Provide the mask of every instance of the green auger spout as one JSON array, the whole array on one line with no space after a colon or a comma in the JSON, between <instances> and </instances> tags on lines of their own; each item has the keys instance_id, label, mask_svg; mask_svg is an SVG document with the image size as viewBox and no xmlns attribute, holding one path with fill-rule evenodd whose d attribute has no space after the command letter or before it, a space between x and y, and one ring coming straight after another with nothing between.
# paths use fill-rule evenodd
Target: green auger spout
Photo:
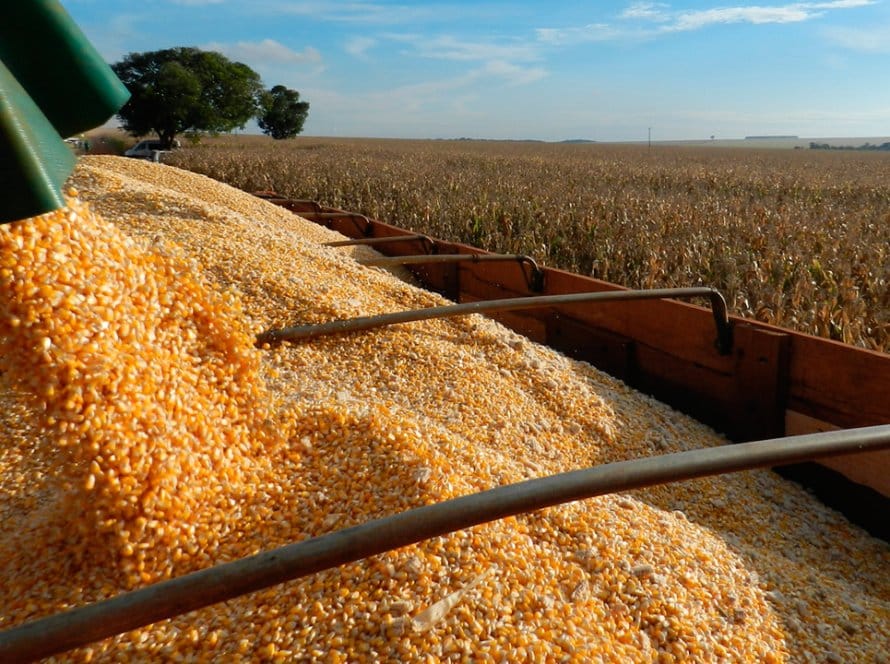
<instances>
[{"instance_id":1,"label":"green auger spout","mask_svg":"<svg viewBox=\"0 0 890 664\"><path fill-rule=\"evenodd\" d=\"M128 100L129 92L83 34L57 0L30 0L9 4L0 23L0 223L6 223L44 213L63 206L62 186L74 167L75 157L62 138L102 125Z\"/></svg>"}]
</instances>

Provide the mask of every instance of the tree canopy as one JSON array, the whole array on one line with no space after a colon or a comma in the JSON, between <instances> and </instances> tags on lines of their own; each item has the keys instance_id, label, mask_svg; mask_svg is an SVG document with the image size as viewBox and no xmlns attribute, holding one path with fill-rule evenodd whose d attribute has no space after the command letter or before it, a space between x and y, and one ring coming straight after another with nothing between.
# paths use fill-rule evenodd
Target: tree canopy
<instances>
[{"instance_id":1,"label":"tree canopy","mask_svg":"<svg viewBox=\"0 0 890 664\"><path fill-rule=\"evenodd\" d=\"M156 51L130 54L111 67L131 93L131 98L118 113L125 130L138 137L154 131L166 148L171 147L177 134L188 131L226 132L245 125L248 120L256 115L264 92L260 76L245 64L231 61L219 53L188 47L179 47Z\"/></svg>"},{"instance_id":2,"label":"tree canopy","mask_svg":"<svg viewBox=\"0 0 890 664\"><path fill-rule=\"evenodd\" d=\"M260 114L258 118L258 124L263 133L269 135L274 139L285 139L294 137L301 132L309 110L309 102L301 102L299 92L278 84L262 96L260 106Z\"/></svg>"}]
</instances>

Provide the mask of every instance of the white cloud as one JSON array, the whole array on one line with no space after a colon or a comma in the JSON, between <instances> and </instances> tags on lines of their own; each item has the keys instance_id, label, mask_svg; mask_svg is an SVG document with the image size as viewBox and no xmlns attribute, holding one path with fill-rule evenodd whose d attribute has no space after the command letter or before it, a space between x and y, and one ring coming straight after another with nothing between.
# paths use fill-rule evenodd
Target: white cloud
<instances>
[{"instance_id":1,"label":"white cloud","mask_svg":"<svg viewBox=\"0 0 890 664\"><path fill-rule=\"evenodd\" d=\"M343 132L346 124L355 125L354 113L346 109L362 108L364 121L373 124L348 130L358 135L390 134L395 135L410 135L416 126L417 135L442 133L446 135L457 131L455 121L459 118L477 118L481 115L480 102L491 97L490 91L495 86L510 88L537 80L546 74L537 67L526 68L505 62L491 61L453 76L427 80L373 91L355 92L347 95L327 89L306 86L304 97L312 103L321 131Z\"/></svg>"},{"instance_id":2,"label":"white cloud","mask_svg":"<svg viewBox=\"0 0 890 664\"><path fill-rule=\"evenodd\" d=\"M718 8L706 10L680 13L671 24L665 27L664 31L682 31L699 29L710 25L742 23L756 24L775 24L801 22L822 16L827 10L856 8L873 4L875 0L837 0L829 2L807 3L795 3L777 6L749 6Z\"/></svg>"},{"instance_id":3,"label":"white cloud","mask_svg":"<svg viewBox=\"0 0 890 664\"><path fill-rule=\"evenodd\" d=\"M511 86L525 85L544 78L548 72L542 67L525 64L540 61L539 46L525 41L477 41L461 40L449 35L430 36L417 34L390 33L380 38L406 45L404 56L410 58L421 58L450 61L460 63L470 63L472 68L456 78L435 82L435 86L461 86L483 79L504 83Z\"/></svg>"},{"instance_id":4,"label":"white cloud","mask_svg":"<svg viewBox=\"0 0 890 664\"><path fill-rule=\"evenodd\" d=\"M450 106L457 92L465 90L469 86L477 81L478 77L476 73L471 72L454 78L429 81L401 86L381 93L375 93L371 95L378 106L391 107L394 111L398 109L409 112L419 113L426 109L435 109Z\"/></svg>"},{"instance_id":5,"label":"white cloud","mask_svg":"<svg viewBox=\"0 0 890 664\"><path fill-rule=\"evenodd\" d=\"M462 114L474 94L473 85L478 79L477 74L469 73L450 78L432 80L381 90L363 92L355 91L345 94L341 91L322 87L307 86L303 95L312 105L315 120L320 130L336 134L371 135L382 133L386 134L403 135L413 123L422 120L425 124L438 115ZM356 119L355 108L362 108L361 119Z\"/></svg>"},{"instance_id":6,"label":"white cloud","mask_svg":"<svg viewBox=\"0 0 890 664\"><path fill-rule=\"evenodd\" d=\"M595 23L584 26L563 28L541 28L536 31L539 41L551 44L563 44L630 39L651 38L660 34L698 30L717 25L736 24L748 24L755 25L792 23L810 20L820 17L831 11L858 8L875 4L877 0L831 0L827 2L798 2L772 6L753 5L724 7L692 11L672 11L669 5L661 3L637 2L630 4L618 17L626 22L619 27L606 23ZM634 21L658 24L654 27L650 25L634 28L626 27Z\"/></svg>"},{"instance_id":7,"label":"white cloud","mask_svg":"<svg viewBox=\"0 0 890 664\"><path fill-rule=\"evenodd\" d=\"M876 4L879 0L835 0L833 1L818 3L811 3L814 8L830 9L855 8Z\"/></svg>"},{"instance_id":8,"label":"white cloud","mask_svg":"<svg viewBox=\"0 0 890 664\"><path fill-rule=\"evenodd\" d=\"M662 3L638 2L631 5L620 14L620 18L625 19L639 19L655 21L664 21L669 19L669 15L666 11L667 5Z\"/></svg>"},{"instance_id":9,"label":"white cloud","mask_svg":"<svg viewBox=\"0 0 890 664\"><path fill-rule=\"evenodd\" d=\"M599 42L614 41L640 35L639 31L633 32L628 30L616 28L606 23L594 23L583 26L566 28L540 28L536 30L537 37L540 42L552 45L560 45L584 42Z\"/></svg>"},{"instance_id":10,"label":"white cloud","mask_svg":"<svg viewBox=\"0 0 890 664\"><path fill-rule=\"evenodd\" d=\"M700 29L710 25L742 23L758 24L799 22L812 18L822 12L815 12L810 6L798 4L776 7L762 7L758 6L719 8L681 13L662 29L666 31L684 31Z\"/></svg>"},{"instance_id":11,"label":"white cloud","mask_svg":"<svg viewBox=\"0 0 890 664\"><path fill-rule=\"evenodd\" d=\"M435 21L439 21L445 18L458 18L468 10L462 6L417 4L379 4L371 2L330 2L307 0L255 0L251 6L255 11L280 16L305 16L312 20L369 25L395 25Z\"/></svg>"},{"instance_id":12,"label":"white cloud","mask_svg":"<svg viewBox=\"0 0 890 664\"><path fill-rule=\"evenodd\" d=\"M146 30L145 25L150 23L154 17L149 14L120 14L107 17L101 22L83 22L79 26L89 38L91 43L108 63L118 62L128 53L160 47L145 41Z\"/></svg>"},{"instance_id":13,"label":"white cloud","mask_svg":"<svg viewBox=\"0 0 890 664\"><path fill-rule=\"evenodd\" d=\"M356 37L351 39L345 44L344 49L353 56L360 58L367 58L367 51L372 48L377 44L377 40L369 37Z\"/></svg>"},{"instance_id":14,"label":"white cloud","mask_svg":"<svg viewBox=\"0 0 890 664\"><path fill-rule=\"evenodd\" d=\"M511 86L531 83L545 76L546 72L539 67L525 68L501 61L486 62L480 67L451 78L427 81L398 87L378 94L383 98L396 101L405 108L416 111L426 107L434 108L451 104L455 95L459 93L465 97L476 93L481 87L487 89L499 81Z\"/></svg>"},{"instance_id":15,"label":"white cloud","mask_svg":"<svg viewBox=\"0 0 890 664\"><path fill-rule=\"evenodd\" d=\"M423 35L391 34L387 38L412 45L415 51L416 56L425 58L461 61L512 60L530 61L539 59L538 49L533 43L518 40L499 43L492 41L471 41L461 40L449 35L431 37Z\"/></svg>"},{"instance_id":16,"label":"white cloud","mask_svg":"<svg viewBox=\"0 0 890 664\"><path fill-rule=\"evenodd\" d=\"M322 56L318 50L310 46L305 47L302 52L295 51L275 40L267 39L257 42L243 41L228 43L212 42L204 45L202 49L217 51L234 60L257 65L263 64L267 65L273 64L322 65Z\"/></svg>"},{"instance_id":17,"label":"white cloud","mask_svg":"<svg viewBox=\"0 0 890 664\"><path fill-rule=\"evenodd\" d=\"M854 51L869 53L886 54L890 53L890 26L883 25L872 28L860 28L862 29L836 27L827 29L824 33L830 42L847 49Z\"/></svg>"},{"instance_id":18,"label":"white cloud","mask_svg":"<svg viewBox=\"0 0 890 664\"><path fill-rule=\"evenodd\" d=\"M523 85L531 83L541 79L547 75L547 71L541 67L524 67L515 65L504 61L495 60L487 62L481 71L486 74L498 77L504 79L509 85Z\"/></svg>"}]
</instances>

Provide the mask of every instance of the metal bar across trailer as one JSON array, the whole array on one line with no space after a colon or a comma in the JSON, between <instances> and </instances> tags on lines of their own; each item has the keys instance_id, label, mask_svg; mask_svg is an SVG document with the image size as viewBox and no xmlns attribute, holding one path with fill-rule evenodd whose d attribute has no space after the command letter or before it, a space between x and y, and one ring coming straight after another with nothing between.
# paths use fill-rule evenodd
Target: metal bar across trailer
<instances>
[{"instance_id":1,"label":"metal bar across trailer","mask_svg":"<svg viewBox=\"0 0 890 664\"><path fill-rule=\"evenodd\" d=\"M313 325L295 326L267 331L257 336L257 345L302 340L325 335L365 330L401 323L473 314L536 308L580 303L678 298L707 298L710 302L717 331L716 347L721 354L729 354L732 346L732 332L724 298L716 289L705 287L664 289L632 290L502 299L441 306L379 315L354 318Z\"/></svg>"},{"instance_id":2,"label":"metal bar across trailer","mask_svg":"<svg viewBox=\"0 0 890 664\"><path fill-rule=\"evenodd\" d=\"M0 661L29 661L53 655L152 623L333 567L487 522L564 503L617 492L712 475L792 463L829 456L890 448L890 425L885 425L686 451L641 459L618 462L526 481L414 509L186 575L34 621L0 632Z\"/></svg>"}]
</instances>

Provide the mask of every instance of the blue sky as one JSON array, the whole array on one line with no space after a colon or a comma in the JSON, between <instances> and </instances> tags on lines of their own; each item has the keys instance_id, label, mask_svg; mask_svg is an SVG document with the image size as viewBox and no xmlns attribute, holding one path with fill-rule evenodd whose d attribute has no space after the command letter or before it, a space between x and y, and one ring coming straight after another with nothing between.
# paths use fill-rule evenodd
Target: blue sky
<instances>
[{"instance_id":1,"label":"blue sky","mask_svg":"<svg viewBox=\"0 0 890 664\"><path fill-rule=\"evenodd\" d=\"M258 71L267 85L283 84L298 90L311 105L304 135L442 138L466 137L558 140L582 138L604 141L646 140L650 127L653 140L681 140L789 133L803 137L877 137L890 135L890 0L832 0L820 2L566 2L552 1L334 2L287 0L62 0L63 5L110 63L129 53L184 45L216 50Z\"/></svg>"}]
</instances>

